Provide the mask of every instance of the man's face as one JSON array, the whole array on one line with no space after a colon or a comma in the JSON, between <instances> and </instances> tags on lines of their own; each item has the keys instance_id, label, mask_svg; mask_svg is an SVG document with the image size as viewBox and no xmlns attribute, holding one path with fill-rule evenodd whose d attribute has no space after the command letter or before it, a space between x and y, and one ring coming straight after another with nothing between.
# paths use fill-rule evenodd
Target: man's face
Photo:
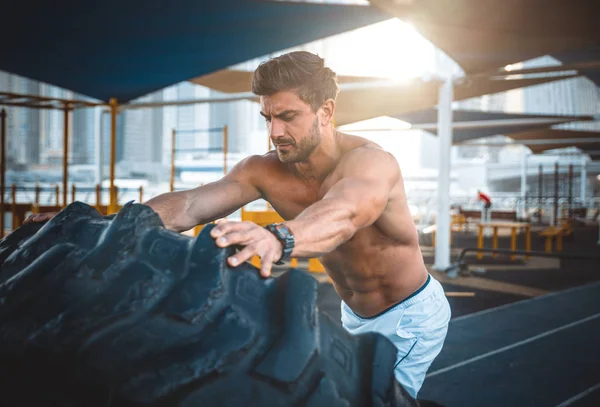
<instances>
[{"instance_id":1,"label":"man's face","mask_svg":"<svg viewBox=\"0 0 600 407\"><path fill-rule=\"evenodd\" d=\"M287 163L305 162L321 141L321 133L318 118L309 105L303 101L293 92L284 91L268 96L260 96L261 113L266 119L270 138L276 149L280 161Z\"/></svg>"}]
</instances>

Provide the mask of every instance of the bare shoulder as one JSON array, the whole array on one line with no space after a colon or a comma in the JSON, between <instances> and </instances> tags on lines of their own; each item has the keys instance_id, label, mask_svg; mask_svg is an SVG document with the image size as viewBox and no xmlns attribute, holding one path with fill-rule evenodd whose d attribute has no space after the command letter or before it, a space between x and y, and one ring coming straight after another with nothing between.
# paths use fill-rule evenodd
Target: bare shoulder
<instances>
[{"instance_id":1,"label":"bare shoulder","mask_svg":"<svg viewBox=\"0 0 600 407\"><path fill-rule=\"evenodd\" d=\"M264 172L275 169L273 167L277 165L278 161L276 153L272 152L269 152L263 155L252 155L247 157L242 160L232 169L231 173L235 173L235 175L244 176L262 175Z\"/></svg>"},{"instance_id":2,"label":"bare shoulder","mask_svg":"<svg viewBox=\"0 0 600 407\"><path fill-rule=\"evenodd\" d=\"M399 171L399 166L394 156L372 141L360 137L348 135L344 135L344 153L340 161L339 166L342 170L351 170L372 171L374 170L379 171L383 170L392 172Z\"/></svg>"}]
</instances>

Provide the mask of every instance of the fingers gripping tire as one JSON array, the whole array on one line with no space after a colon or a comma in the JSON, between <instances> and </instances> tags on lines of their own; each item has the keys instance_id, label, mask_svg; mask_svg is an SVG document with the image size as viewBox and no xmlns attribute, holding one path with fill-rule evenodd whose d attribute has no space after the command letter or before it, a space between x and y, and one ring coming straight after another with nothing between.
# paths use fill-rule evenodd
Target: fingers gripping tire
<instances>
[{"instance_id":1,"label":"fingers gripping tire","mask_svg":"<svg viewBox=\"0 0 600 407\"><path fill-rule=\"evenodd\" d=\"M316 309L316 280L294 268L279 278L262 279L250 264L230 270L225 261L231 250L218 248L209 234L210 225L195 239L165 230L158 216L146 205L128 204L112 219L104 218L94 209L76 201L45 224L27 224L0 241L0 393L1 406L45 405L62 406L329 406L412 406L416 403L394 379L395 346L376 333L352 337Z\"/></svg>"}]
</instances>

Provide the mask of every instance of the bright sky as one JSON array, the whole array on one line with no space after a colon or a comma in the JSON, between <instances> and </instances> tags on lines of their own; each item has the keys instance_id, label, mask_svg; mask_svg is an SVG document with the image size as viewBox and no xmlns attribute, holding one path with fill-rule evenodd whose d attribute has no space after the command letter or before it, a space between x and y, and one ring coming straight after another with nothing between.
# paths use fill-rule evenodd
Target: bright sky
<instances>
[{"instance_id":1,"label":"bright sky","mask_svg":"<svg viewBox=\"0 0 600 407\"><path fill-rule=\"evenodd\" d=\"M365 27L327 39L324 55L327 59L327 64L339 74L363 76L376 76L388 78L400 81L421 76L426 73L434 71L435 49L431 43L425 39L409 24L396 19L386 21Z\"/></svg>"},{"instance_id":2,"label":"bright sky","mask_svg":"<svg viewBox=\"0 0 600 407\"><path fill-rule=\"evenodd\" d=\"M435 72L435 47L425 39L409 24L396 19L392 19L329 38L325 42L326 46L321 55L325 56L327 65L340 75L372 76L387 78L401 82ZM402 170L407 172L416 171L420 168L420 139L416 133L408 131L410 124L388 117L380 117L341 127L341 130L373 140L395 156L401 164ZM381 131L364 131L378 128ZM353 132L359 128L363 131Z\"/></svg>"}]
</instances>

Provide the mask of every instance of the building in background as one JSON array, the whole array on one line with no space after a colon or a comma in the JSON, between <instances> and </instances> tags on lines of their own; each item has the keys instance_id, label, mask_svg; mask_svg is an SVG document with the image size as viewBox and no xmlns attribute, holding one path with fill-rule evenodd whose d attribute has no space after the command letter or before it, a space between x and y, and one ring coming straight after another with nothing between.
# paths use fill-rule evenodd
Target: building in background
<instances>
[{"instance_id":1,"label":"building in background","mask_svg":"<svg viewBox=\"0 0 600 407\"><path fill-rule=\"evenodd\" d=\"M121 174L120 177L128 175L137 178L154 178L153 173L157 166L160 166L161 162L163 130L163 108L150 108L126 110L121 111L123 132L123 150L119 155L117 160L119 165L119 172L126 171L131 174ZM140 102L161 102L163 99L162 91L140 99Z\"/></svg>"},{"instance_id":2,"label":"building in background","mask_svg":"<svg viewBox=\"0 0 600 407\"><path fill-rule=\"evenodd\" d=\"M39 112L35 109L8 107L6 110L8 115L7 124L7 156L10 156L12 164L19 165L37 164L40 160L40 121ZM40 94L40 85L39 83L20 77L6 73L0 71L0 89L8 92L26 94Z\"/></svg>"},{"instance_id":3,"label":"building in background","mask_svg":"<svg viewBox=\"0 0 600 407\"><path fill-rule=\"evenodd\" d=\"M95 142L98 130L98 122L96 118L95 108L88 108L74 109L71 114L71 121L72 123L70 131L71 138L70 151L70 163L75 165L80 164L93 164L95 160Z\"/></svg>"}]
</instances>

